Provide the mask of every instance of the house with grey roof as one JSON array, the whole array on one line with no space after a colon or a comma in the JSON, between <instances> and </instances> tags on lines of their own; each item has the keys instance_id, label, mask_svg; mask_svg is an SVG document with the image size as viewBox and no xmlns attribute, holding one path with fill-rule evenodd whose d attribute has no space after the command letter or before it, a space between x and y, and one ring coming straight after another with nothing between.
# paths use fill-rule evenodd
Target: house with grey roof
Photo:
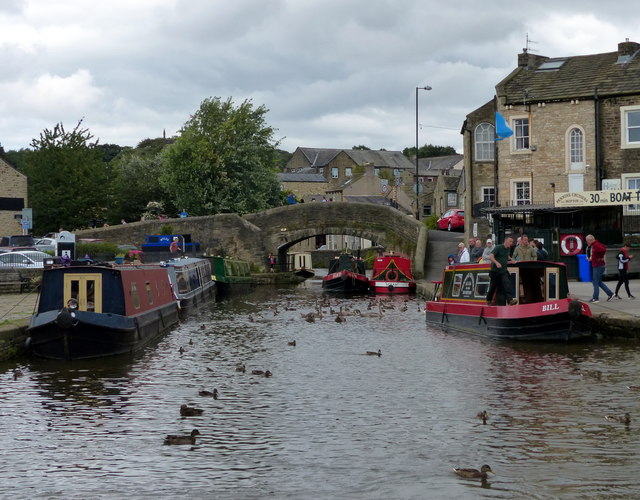
<instances>
[{"instance_id":1,"label":"house with grey roof","mask_svg":"<svg viewBox=\"0 0 640 500\"><path fill-rule=\"evenodd\" d=\"M612 189L631 190L640 189L640 44L626 40L615 51L598 54L550 58L525 51L518 55L517 67L496 86L496 97L468 115L463 126L465 163L466 203L470 206L486 205L472 214L467 209L467 234L474 222L489 217L492 223L490 230L500 237L523 232L543 240L552 256L564 259L572 267L576 259L562 248L566 236L594 234L606 244L617 245L628 235L640 233L640 204L598 204L589 195ZM496 113L500 113L513 134L509 137L496 141ZM555 205L562 192L573 204Z\"/></svg>"}]
</instances>

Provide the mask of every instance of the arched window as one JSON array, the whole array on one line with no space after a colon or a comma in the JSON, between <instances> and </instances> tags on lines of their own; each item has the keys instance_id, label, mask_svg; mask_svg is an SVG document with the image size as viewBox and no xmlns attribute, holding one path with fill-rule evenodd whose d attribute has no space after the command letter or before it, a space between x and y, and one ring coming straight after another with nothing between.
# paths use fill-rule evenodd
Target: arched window
<instances>
[{"instance_id":1,"label":"arched window","mask_svg":"<svg viewBox=\"0 0 640 500\"><path fill-rule=\"evenodd\" d=\"M585 159L584 161L585 153L584 136L583 131L576 127L571 129L569 133L569 164L570 170L583 170L585 165Z\"/></svg>"},{"instance_id":2,"label":"arched window","mask_svg":"<svg viewBox=\"0 0 640 500\"><path fill-rule=\"evenodd\" d=\"M481 123L476 127L474 137L475 135L475 161L494 161L494 149L495 129L493 125L489 123Z\"/></svg>"}]
</instances>

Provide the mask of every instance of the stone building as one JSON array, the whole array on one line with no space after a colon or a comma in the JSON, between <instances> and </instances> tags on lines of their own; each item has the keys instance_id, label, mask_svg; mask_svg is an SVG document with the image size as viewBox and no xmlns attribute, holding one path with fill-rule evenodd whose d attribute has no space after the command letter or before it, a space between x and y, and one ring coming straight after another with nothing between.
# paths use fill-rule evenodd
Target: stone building
<instances>
[{"instance_id":1,"label":"stone building","mask_svg":"<svg viewBox=\"0 0 640 500\"><path fill-rule=\"evenodd\" d=\"M0 193L0 235L9 235L22 234L21 220L15 217L22 214L22 209L28 207L27 200L27 177L19 172L4 160L0 157L0 178L1 182Z\"/></svg>"},{"instance_id":2,"label":"stone building","mask_svg":"<svg viewBox=\"0 0 640 500\"><path fill-rule=\"evenodd\" d=\"M467 236L472 235L473 224L487 228L502 240L505 234L526 233L543 241L554 258L560 257L573 265L576 256L565 254L562 243L567 236L593 233L607 245L619 245L625 236L640 232L640 212L636 205L596 206L583 205L556 207L553 199L557 193L582 193L610 189L640 189L640 44L628 40L619 44L618 51L591 55L550 58L525 52L519 54L517 68L496 85L496 97L466 116L463 128L466 178ZM495 141L496 113L501 115L514 133L509 138Z\"/></svg>"},{"instance_id":3,"label":"stone building","mask_svg":"<svg viewBox=\"0 0 640 500\"><path fill-rule=\"evenodd\" d=\"M442 196L436 200L434 196L440 176L452 176L456 178L456 186L452 189L457 192L459 178L463 170L464 164L464 155L458 154L435 157L420 158L418 161L418 176L417 181L419 188L419 199L418 203L421 208L421 217L427 217L433 214L440 215L449 208L464 208L464 196L456 197L456 206L445 208L452 201L451 197L442 204ZM416 183L414 174L411 182L407 183L405 187L406 192L415 198L415 192L412 187ZM442 180L441 192L447 191L451 190L451 180ZM448 187L444 187L446 183Z\"/></svg>"}]
</instances>

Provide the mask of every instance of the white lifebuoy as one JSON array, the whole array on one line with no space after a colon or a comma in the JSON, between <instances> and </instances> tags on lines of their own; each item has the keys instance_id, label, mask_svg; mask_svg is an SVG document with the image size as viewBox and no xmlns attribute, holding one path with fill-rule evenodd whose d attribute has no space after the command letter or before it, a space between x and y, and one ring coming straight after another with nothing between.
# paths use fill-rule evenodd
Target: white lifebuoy
<instances>
[{"instance_id":1,"label":"white lifebuoy","mask_svg":"<svg viewBox=\"0 0 640 500\"><path fill-rule=\"evenodd\" d=\"M560 245L561 251L561 255L566 256L572 256L581 253L583 246L583 242L581 236L573 234L568 234L561 237ZM571 240L576 240L574 245L567 243Z\"/></svg>"}]
</instances>

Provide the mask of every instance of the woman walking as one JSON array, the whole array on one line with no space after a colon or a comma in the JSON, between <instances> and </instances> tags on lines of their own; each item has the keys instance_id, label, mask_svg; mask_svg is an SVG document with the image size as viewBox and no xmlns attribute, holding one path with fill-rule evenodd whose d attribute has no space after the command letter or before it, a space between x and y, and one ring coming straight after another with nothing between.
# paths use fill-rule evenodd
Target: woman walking
<instances>
[{"instance_id":1,"label":"woman walking","mask_svg":"<svg viewBox=\"0 0 640 500\"><path fill-rule=\"evenodd\" d=\"M619 278L618 282L616 286L614 297L618 299L623 299L618 294L620 287L624 284L627 293L630 300L636 298L631 294L629 286L628 269L630 259L634 257L628 253L630 247L628 243L625 243L617 255Z\"/></svg>"}]
</instances>

